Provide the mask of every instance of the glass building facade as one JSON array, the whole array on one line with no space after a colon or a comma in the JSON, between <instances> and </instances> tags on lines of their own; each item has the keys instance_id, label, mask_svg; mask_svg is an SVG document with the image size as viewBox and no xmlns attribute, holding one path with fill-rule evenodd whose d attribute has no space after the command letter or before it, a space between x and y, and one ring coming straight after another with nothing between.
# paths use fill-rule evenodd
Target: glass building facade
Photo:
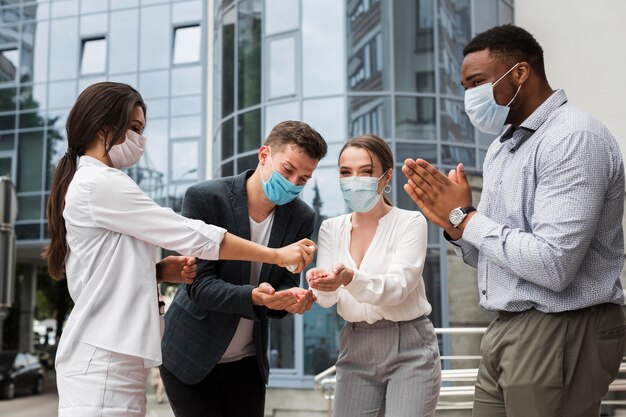
<instances>
[{"instance_id":1,"label":"glass building facade","mask_svg":"<svg viewBox=\"0 0 626 417\"><path fill-rule=\"evenodd\" d=\"M205 178L205 151L207 144L204 111L207 72L205 52L207 1L137 0L57 0L53 1L1 0L0 5L0 175L10 174L17 186L20 210L16 228L19 261L36 259L47 238L45 207L55 166L66 149L65 123L70 109L79 93L90 84L102 81L115 81L130 84L141 92L147 103L146 154L139 166L128 172L159 204L179 208L182 196L188 185Z\"/></svg>"},{"instance_id":2,"label":"glass building facade","mask_svg":"<svg viewBox=\"0 0 626 417\"><path fill-rule=\"evenodd\" d=\"M402 188L405 181L400 169L405 158L421 157L434 163L441 169L448 169L463 161L468 172L478 174L492 136L484 136L475 131L464 112L463 95L460 79L463 46L477 33L496 25L513 22L513 2L506 0L240 0L216 1L214 31L213 164L215 176L232 175L256 166L258 148L275 123L289 119L305 121L319 131L329 144L329 152L303 191L302 198L318 212L319 221L348 212L339 188L337 164L338 152L348 138L365 133L375 133L386 139L396 156L395 179L390 196L400 208L416 209ZM338 352L338 334L343 322L334 309L323 309L316 305L308 313L272 322L270 355L273 369L270 383L275 386L294 386L310 383L310 376L333 364ZM431 317L436 326L446 326L448 305L446 244L437 229L431 225L424 276L429 299L434 308Z\"/></svg>"}]
</instances>

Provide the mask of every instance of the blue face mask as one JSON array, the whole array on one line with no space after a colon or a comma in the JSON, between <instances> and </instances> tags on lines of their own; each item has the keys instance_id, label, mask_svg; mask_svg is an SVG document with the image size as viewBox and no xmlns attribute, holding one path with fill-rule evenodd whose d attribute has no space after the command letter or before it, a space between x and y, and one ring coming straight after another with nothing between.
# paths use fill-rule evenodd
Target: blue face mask
<instances>
[{"instance_id":1,"label":"blue face mask","mask_svg":"<svg viewBox=\"0 0 626 417\"><path fill-rule=\"evenodd\" d=\"M509 105L514 101L521 88L521 84L518 88L516 93L506 106L499 105L495 100L493 92L493 88L496 84L517 67L518 62L508 71L494 83L486 83L465 91L465 110L472 124L481 131L490 134L500 134L509 112Z\"/></svg>"},{"instance_id":2,"label":"blue face mask","mask_svg":"<svg viewBox=\"0 0 626 417\"><path fill-rule=\"evenodd\" d=\"M351 210L362 213L370 211L376 204L379 200L382 193L377 192L379 180L386 174L386 172L378 178L357 176L344 178L340 178L340 184L344 200Z\"/></svg>"},{"instance_id":3,"label":"blue face mask","mask_svg":"<svg viewBox=\"0 0 626 417\"><path fill-rule=\"evenodd\" d=\"M283 205L295 199L301 192L304 186L295 185L288 180L274 169L273 163L270 150L269 159L272 166L272 173L269 179L266 182L261 175L262 186L265 194L270 201L277 205Z\"/></svg>"}]
</instances>

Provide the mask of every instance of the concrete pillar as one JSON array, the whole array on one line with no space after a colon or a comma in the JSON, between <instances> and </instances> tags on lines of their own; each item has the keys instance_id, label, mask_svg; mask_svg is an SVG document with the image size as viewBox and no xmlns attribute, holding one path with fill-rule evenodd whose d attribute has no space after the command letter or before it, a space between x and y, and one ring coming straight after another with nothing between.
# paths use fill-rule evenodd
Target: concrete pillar
<instances>
[{"instance_id":1,"label":"concrete pillar","mask_svg":"<svg viewBox=\"0 0 626 417\"><path fill-rule=\"evenodd\" d=\"M37 284L37 267L34 263L30 265L23 265L21 269L23 272L18 278L21 284L21 290L19 296L19 319L18 348L21 351L34 351L33 336L33 324L35 308Z\"/></svg>"}]
</instances>

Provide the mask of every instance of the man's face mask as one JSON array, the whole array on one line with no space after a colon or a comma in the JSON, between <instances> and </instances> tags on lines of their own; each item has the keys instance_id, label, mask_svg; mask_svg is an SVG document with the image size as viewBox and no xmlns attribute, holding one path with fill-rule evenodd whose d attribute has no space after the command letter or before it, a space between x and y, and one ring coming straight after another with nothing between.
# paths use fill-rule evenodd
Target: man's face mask
<instances>
[{"instance_id":1,"label":"man's face mask","mask_svg":"<svg viewBox=\"0 0 626 417\"><path fill-rule=\"evenodd\" d=\"M270 149L268 158L269 158L272 170L272 172L270 177L266 182L261 175L262 186L266 197L276 205L282 205L290 202L296 198L301 192L304 187L293 184L277 171L275 170Z\"/></svg>"},{"instance_id":2,"label":"man's face mask","mask_svg":"<svg viewBox=\"0 0 626 417\"><path fill-rule=\"evenodd\" d=\"M508 106L513 102L521 88L521 83L512 99L504 106L497 104L494 97L493 90L496 84L517 67L518 62L494 83L486 83L465 91L465 110L472 124L481 131L490 134L499 134L502 130L510 109Z\"/></svg>"}]
</instances>

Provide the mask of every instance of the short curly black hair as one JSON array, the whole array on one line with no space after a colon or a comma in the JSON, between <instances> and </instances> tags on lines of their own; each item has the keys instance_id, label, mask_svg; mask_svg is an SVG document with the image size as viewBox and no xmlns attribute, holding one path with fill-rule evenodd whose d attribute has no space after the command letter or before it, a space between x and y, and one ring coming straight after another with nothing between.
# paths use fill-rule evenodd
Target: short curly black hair
<instances>
[{"instance_id":1,"label":"short curly black hair","mask_svg":"<svg viewBox=\"0 0 626 417\"><path fill-rule=\"evenodd\" d=\"M532 35L524 29L510 24L506 24L492 28L475 36L465 47L463 51L463 56L476 52L487 50L492 54L499 57L512 66L517 62L525 61L529 63L532 69L542 78L546 78L543 55L543 49Z\"/></svg>"}]
</instances>

